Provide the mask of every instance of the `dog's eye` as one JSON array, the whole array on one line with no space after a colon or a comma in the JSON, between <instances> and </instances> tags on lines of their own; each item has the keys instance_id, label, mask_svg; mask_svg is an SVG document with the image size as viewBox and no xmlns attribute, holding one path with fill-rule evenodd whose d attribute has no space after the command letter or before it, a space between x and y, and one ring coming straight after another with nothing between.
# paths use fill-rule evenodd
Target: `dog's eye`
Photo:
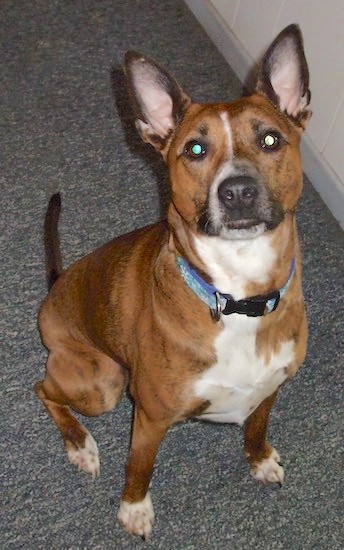
<instances>
[{"instance_id":1,"label":"dog's eye","mask_svg":"<svg viewBox=\"0 0 344 550\"><path fill-rule=\"evenodd\" d=\"M184 154L190 158L193 159L197 160L203 158L206 153L207 152L205 146L201 143L195 140L188 142L185 146L184 150Z\"/></svg>"},{"instance_id":2,"label":"dog's eye","mask_svg":"<svg viewBox=\"0 0 344 550\"><path fill-rule=\"evenodd\" d=\"M268 132L263 135L263 136L260 141L260 144L263 149L270 150L274 150L278 148L280 144L281 140L280 136L276 133L272 132Z\"/></svg>"}]
</instances>

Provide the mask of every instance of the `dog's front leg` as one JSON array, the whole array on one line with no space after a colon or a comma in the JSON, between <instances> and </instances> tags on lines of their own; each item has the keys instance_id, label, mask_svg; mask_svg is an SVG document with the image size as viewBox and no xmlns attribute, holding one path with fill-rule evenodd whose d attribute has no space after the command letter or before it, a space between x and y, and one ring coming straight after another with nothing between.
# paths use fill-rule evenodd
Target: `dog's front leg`
<instances>
[{"instance_id":1,"label":"dog's front leg","mask_svg":"<svg viewBox=\"0 0 344 550\"><path fill-rule=\"evenodd\" d=\"M130 453L126 471L126 482L118 514L118 519L128 533L142 536L143 538L147 539L151 532L154 519L154 513L150 495L148 490L154 466L155 459L161 442L171 423L161 422L152 419L147 416L143 409L137 408L135 413Z\"/></svg>"},{"instance_id":2,"label":"dog's front leg","mask_svg":"<svg viewBox=\"0 0 344 550\"><path fill-rule=\"evenodd\" d=\"M282 485L284 478L284 472L280 462L280 457L276 450L266 440L270 412L277 396L278 390L265 399L249 417L246 422L245 427L245 452L247 459L251 466L251 475L256 479L261 481L266 484L276 482Z\"/></svg>"}]
</instances>

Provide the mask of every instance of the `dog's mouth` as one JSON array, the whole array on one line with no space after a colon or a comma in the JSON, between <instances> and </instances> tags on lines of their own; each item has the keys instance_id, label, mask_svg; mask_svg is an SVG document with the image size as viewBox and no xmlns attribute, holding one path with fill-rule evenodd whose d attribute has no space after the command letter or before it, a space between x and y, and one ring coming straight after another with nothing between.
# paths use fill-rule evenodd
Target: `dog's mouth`
<instances>
[{"instance_id":1,"label":"dog's mouth","mask_svg":"<svg viewBox=\"0 0 344 550\"><path fill-rule=\"evenodd\" d=\"M275 229L283 220L285 215L281 205L275 205L274 208L269 209L268 215L265 216L242 218L234 220L225 215L218 216L212 216L208 208L198 220L198 228L201 233L208 236L215 236L229 239L246 238L251 238L260 235L266 231Z\"/></svg>"},{"instance_id":2,"label":"dog's mouth","mask_svg":"<svg viewBox=\"0 0 344 550\"><path fill-rule=\"evenodd\" d=\"M253 220L241 220L226 226L217 227L205 216L200 219L198 226L200 232L204 235L226 239L234 240L235 239L246 239L253 238L265 232L267 228L266 224L264 222L260 222Z\"/></svg>"},{"instance_id":3,"label":"dog's mouth","mask_svg":"<svg viewBox=\"0 0 344 550\"><path fill-rule=\"evenodd\" d=\"M226 228L230 230L231 229L239 230L242 229L248 229L266 222L257 219L251 218L244 219L246 218L238 220L232 221L231 221L226 224Z\"/></svg>"}]
</instances>

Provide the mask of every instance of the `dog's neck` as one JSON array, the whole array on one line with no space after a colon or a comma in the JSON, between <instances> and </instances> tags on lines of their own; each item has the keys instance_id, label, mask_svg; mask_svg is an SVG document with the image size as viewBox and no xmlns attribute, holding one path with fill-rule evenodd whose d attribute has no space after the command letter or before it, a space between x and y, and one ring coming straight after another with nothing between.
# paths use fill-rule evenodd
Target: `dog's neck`
<instances>
[{"instance_id":1,"label":"dog's neck","mask_svg":"<svg viewBox=\"0 0 344 550\"><path fill-rule=\"evenodd\" d=\"M288 213L282 223L275 229L252 239L244 239L232 240L200 235L196 230L196 222L193 226L183 221L173 204L169 206L168 217L170 228L169 249L176 255L180 256L189 262L207 282L211 283L224 293L232 294L235 299L241 299L247 296L267 293L274 289L282 287L288 276L288 270L293 257L298 257L299 248L294 214Z\"/></svg>"}]
</instances>

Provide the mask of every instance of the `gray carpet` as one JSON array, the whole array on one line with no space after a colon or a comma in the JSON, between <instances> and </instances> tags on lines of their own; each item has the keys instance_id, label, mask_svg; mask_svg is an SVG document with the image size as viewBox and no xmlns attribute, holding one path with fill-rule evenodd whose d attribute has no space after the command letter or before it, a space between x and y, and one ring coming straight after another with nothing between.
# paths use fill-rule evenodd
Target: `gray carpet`
<instances>
[{"instance_id":1,"label":"gray carpet","mask_svg":"<svg viewBox=\"0 0 344 550\"><path fill-rule=\"evenodd\" d=\"M239 82L181 1L137 0L8 0L1 2L0 19L2 37L1 68L1 244L2 357L1 362L1 478L2 486L0 548L5 549L107 549L146 548L146 544L123 533L115 519L123 481L130 431L131 405L126 398L114 412L101 418L85 421L100 446L102 475L95 483L85 474L77 473L67 462L58 433L31 390L35 381L43 376L45 356L36 327L36 312L45 293L42 223L49 194L60 189L63 200L61 231L65 266L115 235L161 218L167 197L167 181L162 162L149 148L141 144L134 130L120 69L123 53L128 49L141 50L168 66L197 100L229 100L241 94ZM237 427L188 422L171 429L158 456L152 491L157 523L149 546L154 549L340 549L343 503L340 499L340 468L341 390L343 358L343 233L307 181L298 215L304 256L304 286L310 324L310 340L307 360L295 380L284 388L272 415L269 435L282 456L287 477L284 488L261 486L249 476L242 450L242 430Z\"/></svg>"}]
</instances>

